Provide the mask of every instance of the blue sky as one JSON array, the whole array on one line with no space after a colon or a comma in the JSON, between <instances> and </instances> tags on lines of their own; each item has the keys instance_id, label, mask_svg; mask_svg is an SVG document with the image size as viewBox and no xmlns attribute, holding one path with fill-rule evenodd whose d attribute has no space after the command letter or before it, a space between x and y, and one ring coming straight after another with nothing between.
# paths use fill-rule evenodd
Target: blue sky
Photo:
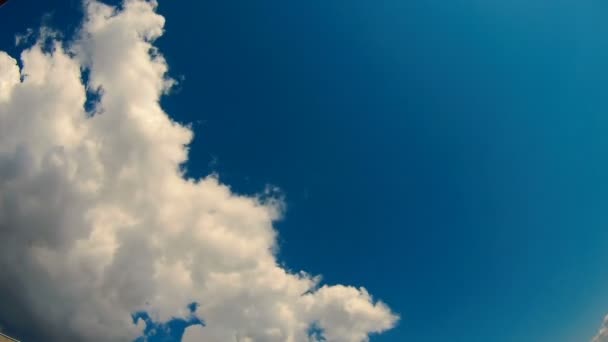
<instances>
[{"instance_id":1,"label":"blue sky","mask_svg":"<svg viewBox=\"0 0 608 342\"><path fill-rule=\"evenodd\" d=\"M167 18L166 33L158 42L174 77L182 80L174 93L162 99L163 108L178 122L191 123L196 136L191 146L187 173L195 178L214 172L237 193L253 194L271 183L286 193L286 217L275 225L279 233L279 259L293 270L304 269L323 276L324 282L363 286L402 316L397 327L371 341L589 341L608 310L608 275L605 271L608 212L608 95L608 4L598 1L566 1L515 0L507 2L468 0L440 1L364 0L308 1L200 1L193 3L160 0L159 13ZM14 34L39 25L44 13L49 24L69 33L80 21L80 1L44 2L30 0L13 0L0 10L0 50L16 52Z\"/></svg>"}]
</instances>

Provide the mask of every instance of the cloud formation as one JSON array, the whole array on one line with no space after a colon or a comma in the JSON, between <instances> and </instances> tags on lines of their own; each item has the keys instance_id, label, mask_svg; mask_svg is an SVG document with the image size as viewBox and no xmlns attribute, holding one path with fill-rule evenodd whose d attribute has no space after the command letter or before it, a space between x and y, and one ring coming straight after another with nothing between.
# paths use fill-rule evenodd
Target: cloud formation
<instances>
[{"instance_id":1,"label":"cloud formation","mask_svg":"<svg viewBox=\"0 0 608 342\"><path fill-rule=\"evenodd\" d=\"M591 342L608 342L608 316L606 316L603 321L602 326L597 334L592 340Z\"/></svg>"},{"instance_id":2,"label":"cloud formation","mask_svg":"<svg viewBox=\"0 0 608 342\"><path fill-rule=\"evenodd\" d=\"M201 179L186 179L180 167L187 161L187 146L194 135L189 128L172 121L160 106L159 99L174 83L166 75L169 67L153 43L163 32L164 18L155 12L155 1L127 0L118 8L86 0L84 21L76 38L68 43L46 31L36 43L22 52L21 63L0 50L0 252L0 319L23 331L33 331L37 341L128 341L140 336L144 327L133 325L131 313L145 311L158 322L189 315L187 303L200 303L197 312L207 325L185 336L204 336L205 341L311 341L310 327L316 327L327 341L346 342L367 341L369 334L391 329L399 319L383 302L375 301L364 288L321 285L319 278L303 272L293 273L281 267L276 260L276 234L272 224L283 215L282 200L270 192L254 196L238 195L212 175ZM99 98L91 110L86 111L87 92L98 92Z\"/></svg>"}]
</instances>

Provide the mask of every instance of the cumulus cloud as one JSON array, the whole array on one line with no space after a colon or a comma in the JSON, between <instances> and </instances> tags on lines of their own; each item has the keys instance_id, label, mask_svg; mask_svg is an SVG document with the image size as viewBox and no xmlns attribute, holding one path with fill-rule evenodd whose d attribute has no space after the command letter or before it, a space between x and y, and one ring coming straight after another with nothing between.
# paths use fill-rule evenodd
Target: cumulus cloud
<instances>
[{"instance_id":1,"label":"cumulus cloud","mask_svg":"<svg viewBox=\"0 0 608 342\"><path fill-rule=\"evenodd\" d=\"M0 50L0 270L0 320L22 331L32 331L36 341L131 341L142 334L143 325L133 325L132 313L145 311L154 322L189 316L187 303L200 303L197 312L206 325L186 334L185 340L203 336L206 341L316 341L309 332L312 326L328 341L347 342L367 341L369 335L391 329L399 318L383 303L375 300L364 288L321 285L318 277L289 271L279 265L276 258L276 233L272 224L283 215L282 201L270 192L251 197L236 194L213 175L200 179L186 179L182 171L193 134L189 128L175 122L160 108L159 100L174 83L167 77L168 65L152 43L163 33L164 18L155 12L155 1L127 0L118 8L87 0L82 28L69 43L50 32L22 52L20 62ZM86 105L88 91L100 94L93 107Z\"/></svg>"},{"instance_id":2,"label":"cumulus cloud","mask_svg":"<svg viewBox=\"0 0 608 342\"><path fill-rule=\"evenodd\" d=\"M608 342L608 314L604 319L602 325L602 326L597 334L592 340L591 342Z\"/></svg>"}]
</instances>

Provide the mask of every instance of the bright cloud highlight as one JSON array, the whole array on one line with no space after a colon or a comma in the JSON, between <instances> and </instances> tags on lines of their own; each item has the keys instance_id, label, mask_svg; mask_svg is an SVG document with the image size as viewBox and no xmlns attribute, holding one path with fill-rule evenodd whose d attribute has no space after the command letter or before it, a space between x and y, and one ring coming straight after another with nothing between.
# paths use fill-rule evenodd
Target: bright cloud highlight
<instances>
[{"instance_id":1,"label":"bright cloud highlight","mask_svg":"<svg viewBox=\"0 0 608 342\"><path fill-rule=\"evenodd\" d=\"M68 43L46 31L36 44L22 51L20 66L14 58L0 51L0 265L0 319L22 330L34 331L41 341L129 341L141 336L144 326L133 324L133 312L147 312L154 321L167 321L174 317L190 317L189 302L201 304L195 311L205 325L185 334L185 340L200 335L207 341L309 341L323 339L339 342L367 341L369 335L392 328L399 318L383 303L375 300L364 288L320 285L320 279L303 272L293 273L281 267L276 260L276 233L272 224L283 215L282 201L271 193L249 196L238 195L212 175L198 180L186 179L180 167L187 161L187 146L194 135L189 128L172 121L160 106L159 99L174 83L167 77L168 65L152 42L163 33L164 18L155 12L155 1L127 0L119 9L94 1L85 1L86 17L76 39ZM86 111L87 90L101 94L93 110Z\"/></svg>"}]
</instances>

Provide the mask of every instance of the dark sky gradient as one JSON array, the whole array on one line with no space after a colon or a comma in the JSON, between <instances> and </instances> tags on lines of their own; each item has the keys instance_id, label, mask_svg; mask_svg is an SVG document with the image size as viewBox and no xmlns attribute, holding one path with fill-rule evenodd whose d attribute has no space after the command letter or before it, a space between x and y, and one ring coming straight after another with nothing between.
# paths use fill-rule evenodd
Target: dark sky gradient
<instances>
[{"instance_id":1,"label":"dark sky gradient","mask_svg":"<svg viewBox=\"0 0 608 342\"><path fill-rule=\"evenodd\" d=\"M192 122L196 135L187 172L195 178L215 171L238 192L255 193L272 183L285 191L288 207L286 218L276 226L280 233L280 257L291 269L323 274L326 282L362 285L403 317L397 329L371 340L431 342L588 341L608 311L608 152L608 3L592 0L518 0L506 1L456 0L214 1L189 2L161 0L159 11L167 17L166 35L158 42L176 78L184 77L175 93L162 101L167 112L180 122ZM77 25L79 1L15 0L0 9L0 49L14 52L14 33L38 26L44 13L54 13L44 21L70 32Z\"/></svg>"}]
</instances>

